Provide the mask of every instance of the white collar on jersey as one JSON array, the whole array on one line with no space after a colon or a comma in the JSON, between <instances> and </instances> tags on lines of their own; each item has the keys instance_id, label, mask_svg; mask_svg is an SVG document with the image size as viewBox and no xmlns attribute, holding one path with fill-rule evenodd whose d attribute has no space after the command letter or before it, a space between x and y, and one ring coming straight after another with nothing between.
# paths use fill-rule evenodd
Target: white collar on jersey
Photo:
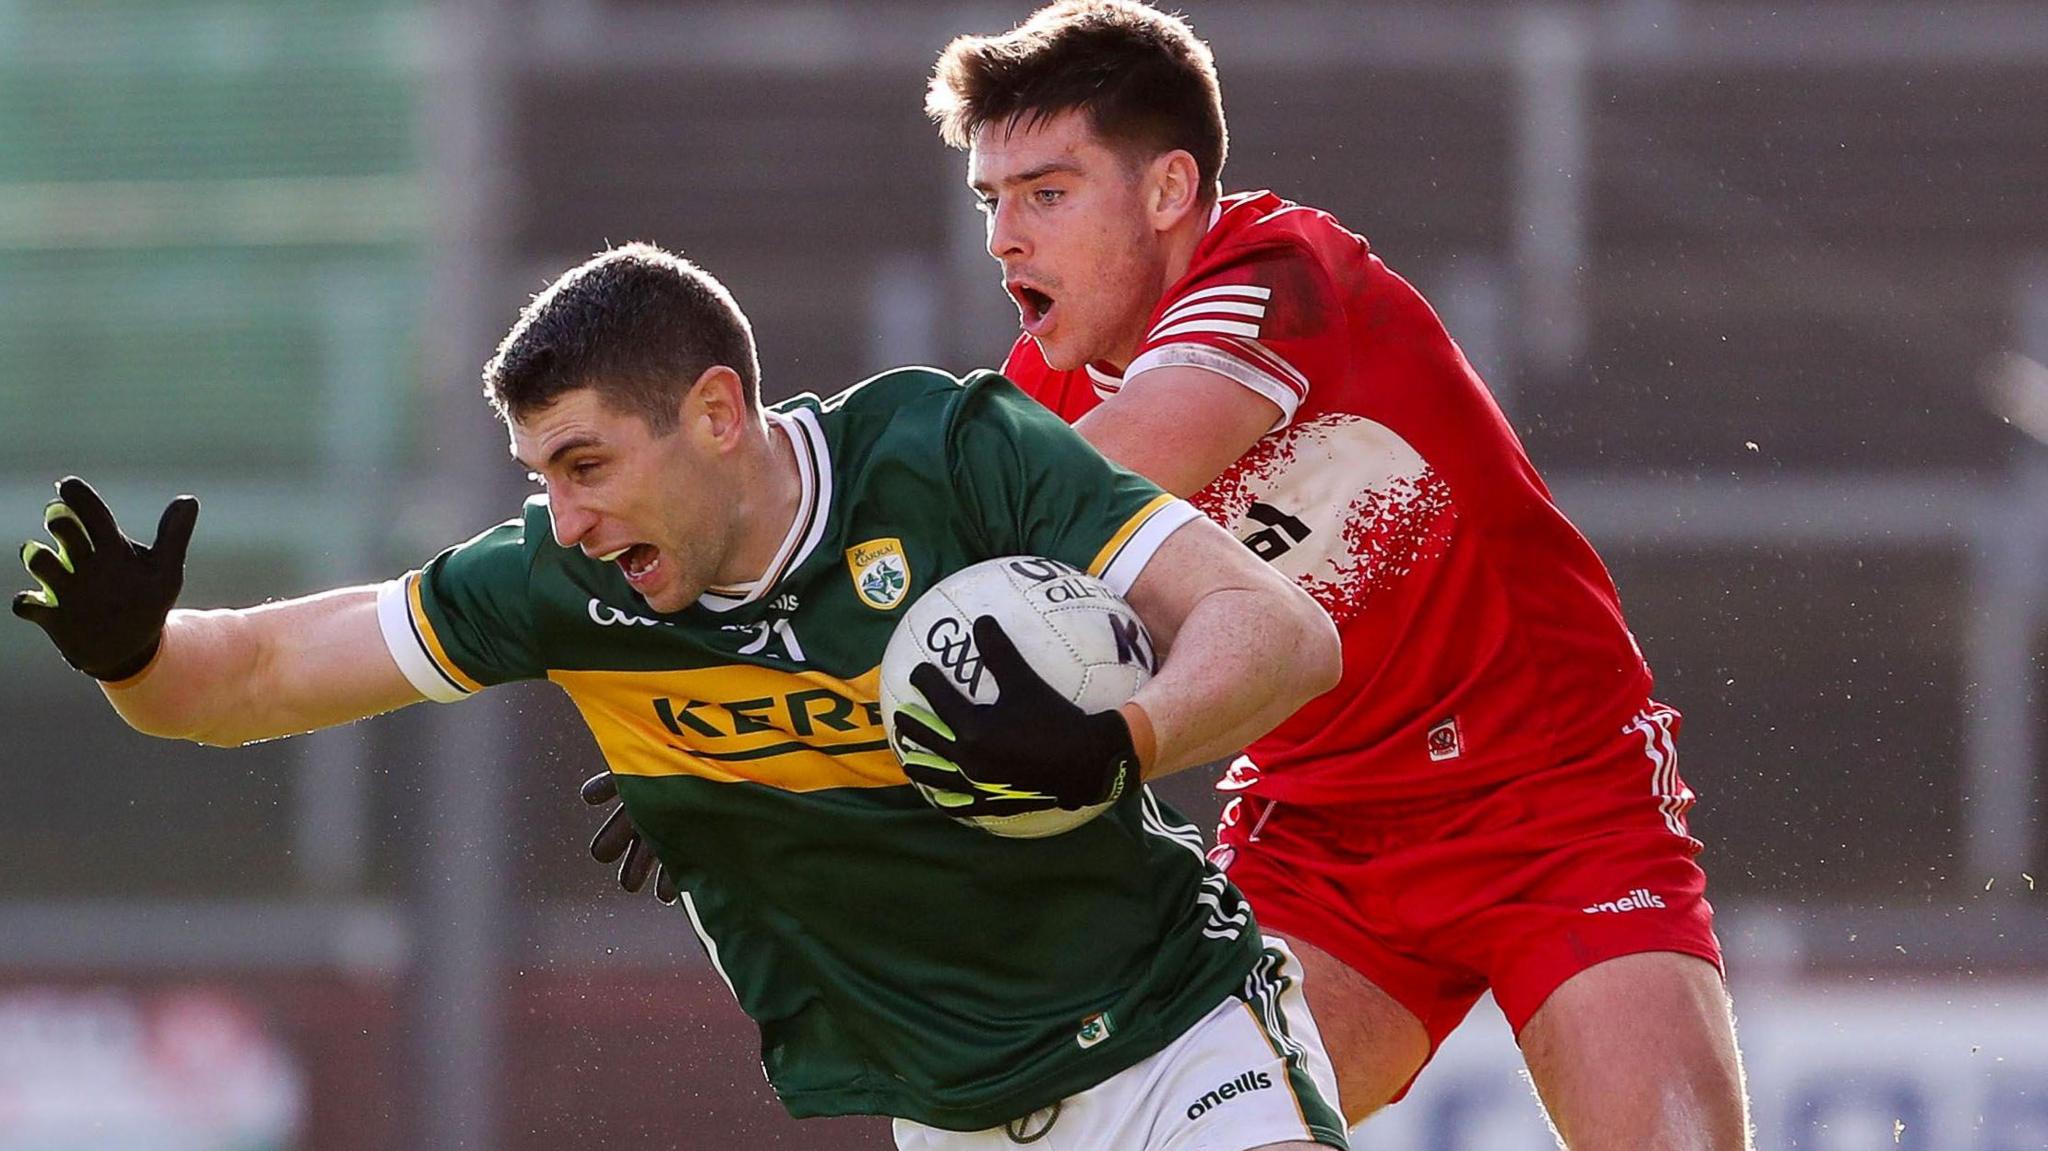
<instances>
[{"instance_id":1,"label":"white collar on jersey","mask_svg":"<svg viewBox=\"0 0 2048 1151\"><path fill-rule=\"evenodd\" d=\"M756 579L740 586L709 589L699 597L699 605L713 612L728 612L761 599L785 576L803 563L815 550L824 533L832 501L832 473L829 448L815 413L803 407L784 413L771 410L765 412L771 425L788 437L793 448L800 482L800 501L787 534L764 573Z\"/></svg>"}]
</instances>

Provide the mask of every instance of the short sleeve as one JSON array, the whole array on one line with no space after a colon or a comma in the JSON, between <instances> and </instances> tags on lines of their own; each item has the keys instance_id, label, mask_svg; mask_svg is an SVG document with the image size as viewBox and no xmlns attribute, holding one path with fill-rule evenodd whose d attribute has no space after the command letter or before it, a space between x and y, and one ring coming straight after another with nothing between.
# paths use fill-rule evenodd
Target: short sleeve
<instances>
[{"instance_id":1,"label":"short sleeve","mask_svg":"<svg viewBox=\"0 0 2048 1151\"><path fill-rule=\"evenodd\" d=\"M1024 554L1056 559L1097 575L1123 595L1167 536L1198 514L1192 506L1167 494L1147 480L1108 461L1067 424L1000 376L981 372L967 381L947 430L947 462L961 510L989 556Z\"/></svg>"},{"instance_id":2,"label":"short sleeve","mask_svg":"<svg viewBox=\"0 0 2048 1151\"><path fill-rule=\"evenodd\" d=\"M1312 380L1342 378L1350 353L1344 302L1319 259L1309 249L1291 244L1269 244L1253 248L1178 285L1123 374L1126 381L1159 366L1194 366L1226 377L1270 400L1282 413L1270 432L1286 427L1310 393Z\"/></svg>"},{"instance_id":3,"label":"short sleeve","mask_svg":"<svg viewBox=\"0 0 2048 1151\"><path fill-rule=\"evenodd\" d=\"M387 646L406 677L429 699L450 703L492 685L546 675L536 649L529 589L533 555L528 543L530 513L526 519L506 522L440 554L422 568L384 585L379 594L379 622Z\"/></svg>"}]
</instances>

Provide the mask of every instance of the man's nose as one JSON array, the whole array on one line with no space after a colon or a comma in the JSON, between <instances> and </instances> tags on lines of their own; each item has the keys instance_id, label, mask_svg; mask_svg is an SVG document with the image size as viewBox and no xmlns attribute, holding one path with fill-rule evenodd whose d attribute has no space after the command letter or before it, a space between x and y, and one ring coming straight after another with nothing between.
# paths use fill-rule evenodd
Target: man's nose
<instances>
[{"instance_id":1,"label":"man's nose","mask_svg":"<svg viewBox=\"0 0 2048 1151\"><path fill-rule=\"evenodd\" d=\"M1029 253L1028 238L1019 221L1017 211L1006 202L999 202L989 211L987 226L987 249L990 255L1000 261L1023 257Z\"/></svg>"},{"instance_id":2,"label":"man's nose","mask_svg":"<svg viewBox=\"0 0 2048 1151\"><path fill-rule=\"evenodd\" d=\"M549 504L551 527L557 544L564 548L573 548L587 535L594 525L596 517L578 506L572 501L551 492Z\"/></svg>"}]
</instances>

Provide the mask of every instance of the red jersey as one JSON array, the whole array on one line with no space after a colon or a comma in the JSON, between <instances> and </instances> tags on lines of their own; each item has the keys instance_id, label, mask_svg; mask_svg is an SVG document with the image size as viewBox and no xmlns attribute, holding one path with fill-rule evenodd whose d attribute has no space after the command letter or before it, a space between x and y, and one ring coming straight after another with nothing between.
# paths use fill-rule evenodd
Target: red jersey
<instances>
[{"instance_id":1,"label":"red jersey","mask_svg":"<svg viewBox=\"0 0 2048 1151\"><path fill-rule=\"evenodd\" d=\"M1329 214L1262 192L1224 197L1186 272L1162 297L1141 348L1121 377L1094 364L1081 371L1053 371L1029 336L1019 338L1004 373L1071 423L1118 390L1125 379L1156 367L1187 364L1221 374L1273 401L1281 413L1272 430L1191 502L1316 598L1338 625L1343 643L1343 680L1249 749L1257 771L1239 768L1222 784L1284 802L1320 803L1418 796L1480 788L1540 766L1598 754L1645 705L1651 676L1624 623L1612 579L1589 544L1558 510L1490 393L1422 297Z\"/></svg>"}]
</instances>

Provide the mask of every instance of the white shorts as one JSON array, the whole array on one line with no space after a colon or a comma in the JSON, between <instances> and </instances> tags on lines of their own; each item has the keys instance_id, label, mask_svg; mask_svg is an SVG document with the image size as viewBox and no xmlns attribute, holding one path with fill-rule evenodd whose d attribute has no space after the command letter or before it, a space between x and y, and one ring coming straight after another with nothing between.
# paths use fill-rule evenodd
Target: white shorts
<instances>
[{"instance_id":1,"label":"white shorts","mask_svg":"<svg viewBox=\"0 0 2048 1151\"><path fill-rule=\"evenodd\" d=\"M1310 1141L1341 1149L1347 1148L1333 1071L1303 996L1301 965L1280 939L1265 937L1265 951L1240 994L1229 997L1167 1047L1093 1087L1006 1126L971 1132L954 1132L897 1119L893 1134L900 1151L1058 1151L1244 1151L1290 1141Z\"/></svg>"}]
</instances>

